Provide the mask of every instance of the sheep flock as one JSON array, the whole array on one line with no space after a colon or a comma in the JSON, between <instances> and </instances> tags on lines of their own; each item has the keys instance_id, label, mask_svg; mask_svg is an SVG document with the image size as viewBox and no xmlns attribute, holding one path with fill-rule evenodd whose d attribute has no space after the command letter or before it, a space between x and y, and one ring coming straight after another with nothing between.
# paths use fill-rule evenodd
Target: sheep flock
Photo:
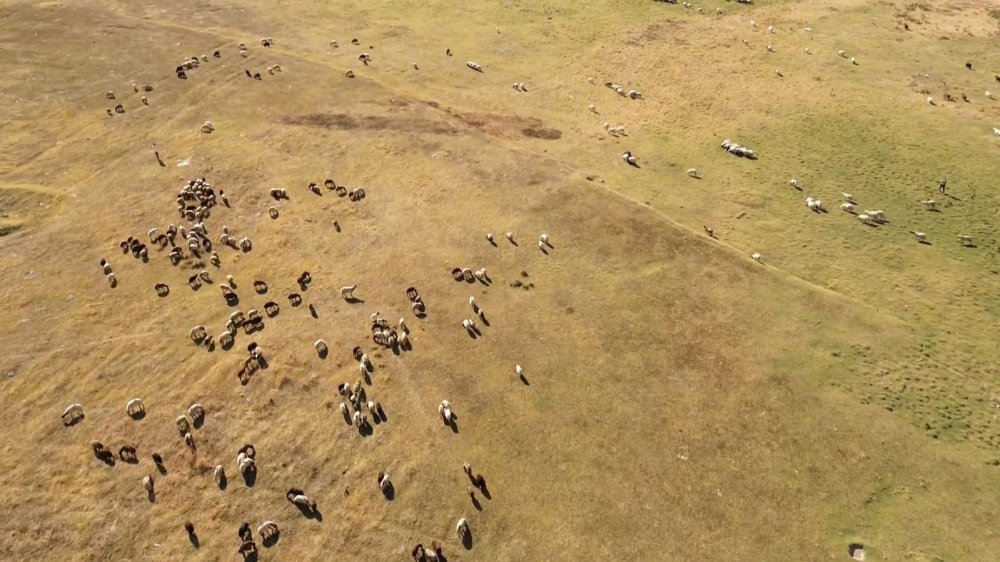
<instances>
[{"instance_id":1,"label":"sheep flock","mask_svg":"<svg viewBox=\"0 0 1000 562\"><path fill-rule=\"evenodd\" d=\"M990 559L1000 540L982 531L1000 503L991 490L1000 464L1000 353L1000 190L991 179L1000 144L1000 61L989 54L989 41L1000 29L987 7L863 2L669 1L440 6L276 6L253 0L237 11L195 7L174 14L148 6L15 4L7 8L10 74L1 79L10 110L0 167L0 291L9 314L0 333L7 398L3 529L9 558L211 559L548 560Z\"/></svg>"}]
</instances>

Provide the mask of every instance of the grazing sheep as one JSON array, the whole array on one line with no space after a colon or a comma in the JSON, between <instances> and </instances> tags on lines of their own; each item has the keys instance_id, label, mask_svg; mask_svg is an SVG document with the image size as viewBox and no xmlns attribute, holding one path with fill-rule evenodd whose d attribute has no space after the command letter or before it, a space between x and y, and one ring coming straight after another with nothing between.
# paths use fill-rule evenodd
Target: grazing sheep
<instances>
[{"instance_id":1,"label":"grazing sheep","mask_svg":"<svg viewBox=\"0 0 1000 562\"><path fill-rule=\"evenodd\" d=\"M389 477L389 475L384 473L380 472L378 476L378 484L379 488L382 492L386 492L386 491L391 484Z\"/></svg>"},{"instance_id":2,"label":"grazing sheep","mask_svg":"<svg viewBox=\"0 0 1000 562\"><path fill-rule=\"evenodd\" d=\"M936 105L936 104L933 97L929 96L926 97L926 102L930 105Z\"/></svg>"},{"instance_id":3,"label":"grazing sheep","mask_svg":"<svg viewBox=\"0 0 1000 562\"><path fill-rule=\"evenodd\" d=\"M148 493L152 494L154 490L154 480L150 475L146 475L142 480L143 486Z\"/></svg>"},{"instance_id":4,"label":"grazing sheep","mask_svg":"<svg viewBox=\"0 0 1000 562\"><path fill-rule=\"evenodd\" d=\"M202 420L205 415L205 411L202 405L198 403L195 403L190 406L188 410L188 415L197 423L201 423L197 420Z\"/></svg>"},{"instance_id":5,"label":"grazing sheep","mask_svg":"<svg viewBox=\"0 0 1000 562\"><path fill-rule=\"evenodd\" d=\"M458 536L461 541L465 540L470 531L468 523L464 517L458 520L456 529Z\"/></svg>"},{"instance_id":6,"label":"grazing sheep","mask_svg":"<svg viewBox=\"0 0 1000 562\"><path fill-rule=\"evenodd\" d=\"M84 414L82 405L78 403L74 403L67 407L64 411L61 417L64 425L70 425L78 419L84 418Z\"/></svg>"},{"instance_id":7,"label":"grazing sheep","mask_svg":"<svg viewBox=\"0 0 1000 562\"><path fill-rule=\"evenodd\" d=\"M200 127L200 131L204 133L212 133L215 129L214 125L211 121L207 121L203 123L204 124Z\"/></svg>"},{"instance_id":8,"label":"grazing sheep","mask_svg":"<svg viewBox=\"0 0 1000 562\"><path fill-rule=\"evenodd\" d=\"M925 233L921 232L914 231L910 231L915 237L917 241L922 243L927 242L927 236Z\"/></svg>"},{"instance_id":9,"label":"grazing sheep","mask_svg":"<svg viewBox=\"0 0 1000 562\"><path fill-rule=\"evenodd\" d=\"M861 213L856 216L857 220L862 223L868 225L872 225L873 221L869 215L865 213Z\"/></svg>"},{"instance_id":10,"label":"grazing sheep","mask_svg":"<svg viewBox=\"0 0 1000 562\"><path fill-rule=\"evenodd\" d=\"M354 300L355 298L353 292L357 289L358 285L354 285L352 286L346 286L341 288L341 293L342 297L346 300Z\"/></svg>"},{"instance_id":11,"label":"grazing sheep","mask_svg":"<svg viewBox=\"0 0 1000 562\"><path fill-rule=\"evenodd\" d=\"M467 330L471 332L475 330L475 324L473 320L469 319L464 319L462 322L463 327Z\"/></svg>"},{"instance_id":12,"label":"grazing sheep","mask_svg":"<svg viewBox=\"0 0 1000 562\"><path fill-rule=\"evenodd\" d=\"M789 185L795 188L799 188L799 184L798 180L793 178L794 179L789 180Z\"/></svg>"},{"instance_id":13,"label":"grazing sheep","mask_svg":"<svg viewBox=\"0 0 1000 562\"><path fill-rule=\"evenodd\" d=\"M110 273L106 275L106 278L111 286L113 288L117 286L117 279L115 274L114 273Z\"/></svg>"},{"instance_id":14,"label":"grazing sheep","mask_svg":"<svg viewBox=\"0 0 1000 562\"><path fill-rule=\"evenodd\" d=\"M175 419L175 423L177 427L179 432L183 435L189 433L191 429L189 421L187 415L182 415Z\"/></svg>"},{"instance_id":15,"label":"grazing sheep","mask_svg":"<svg viewBox=\"0 0 1000 562\"><path fill-rule=\"evenodd\" d=\"M855 210L855 206L851 203L844 203L840 205L840 209L846 212L853 213Z\"/></svg>"},{"instance_id":16,"label":"grazing sheep","mask_svg":"<svg viewBox=\"0 0 1000 562\"><path fill-rule=\"evenodd\" d=\"M474 277L479 280L485 282L487 279L487 275L486 268L482 268L473 272Z\"/></svg>"},{"instance_id":17,"label":"grazing sheep","mask_svg":"<svg viewBox=\"0 0 1000 562\"><path fill-rule=\"evenodd\" d=\"M762 255L756 252L751 255L751 258L759 263L762 263L761 258L762 260Z\"/></svg>"},{"instance_id":18,"label":"grazing sheep","mask_svg":"<svg viewBox=\"0 0 1000 562\"><path fill-rule=\"evenodd\" d=\"M319 339L314 342L314 347L320 355L325 355L328 351L328 347L325 341L321 339Z\"/></svg>"},{"instance_id":19,"label":"grazing sheep","mask_svg":"<svg viewBox=\"0 0 1000 562\"><path fill-rule=\"evenodd\" d=\"M691 168L686 171L686 173L688 176L693 178L700 179L700 173L698 169L694 168Z\"/></svg>"},{"instance_id":20,"label":"grazing sheep","mask_svg":"<svg viewBox=\"0 0 1000 562\"><path fill-rule=\"evenodd\" d=\"M972 237L968 235L958 235L958 239L963 246L970 247L974 245Z\"/></svg>"},{"instance_id":21,"label":"grazing sheep","mask_svg":"<svg viewBox=\"0 0 1000 562\"><path fill-rule=\"evenodd\" d=\"M224 481L226 477L224 468L221 464L216 466L213 470L213 477L215 481L220 486L223 480Z\"/></svg>"},{"instance_id":22,"label":"grazing sheep","mask_svg":"<svg viewBox=\"0 0 1000 562\"><path fill-rule=\"evenodd\" d=\"M627 151L622 154L622 159L631 165L635 166L637 162L636 158L631 152Z\"/></svg>"},{"instance_id":23,"label":"grazing sheep","mask_svg":"<svg viewBox=\"0 0 1000 562\"><path fill-rule=\"evenodd\" d=\"M588 110L594 113L598 113L595 104L589 104L588 106Z\"/></svg>"},{"instance_id":24,"label":"grazing sheep","mask_svg":"<svg viewBox=\"0 0 1000 562\"><path fill-rule=\"evenodd\" d=\"M144 404L140 398L133 398L128 401L126 405L126 414L129 416L134 416L145 411Z\"/></svg>"},{"instance_id":25,"label":"grazing sheep","mask_svg":"<svg viewBox=\"0 0 1000 562\"><path fill-rule=\"evenodd\" d=\"M239 455L243 455L243 459L238 458L238 469L241 474L245 474L252 469L255 469L255 461L253 458L249 457L242 453Z\"/></svg>"},{"instance_id":26,"label":"grazing sheep","mask_svg":"<svg viewBox=\"0 0 1000 562\"><path fill-rule=\"evenodd\" d=\"M469 301L469 303L475 313L479 308L476 302L476 300L474 296L470 296Z\"/></svg>"},{"instance_id":27,"label":"grazing sheep","mask_svg":"<svg viewBox=\"0 0 1000 562\"><path fill-rule=\"evenodd\" d=\"M266 540L279 532L278 526L272 521L264 521L257 529L258 533L261 537L262 540Z\"/></svg>"},{"instance_id":28,"label":"grazing sheep","mask_svg":"<svg viewBox=\"0 0 1000 562\"><path fill-rule=\"evenodd\" d=\"M937 201L930 199L922 202L922 205L928 210L933 211L937 210L937 205L938 205Z\"/></svg>"},{"instance_id":29,"label":"grazing sheep","mask_svg":"<svg viewBox=\"0 0 1000 562\"><path fill-rule=\"evenodd\" d=\"M453 415L452 407L451 403L447 400L442 400L439 406L439 412L445 424L449 424L452 423Z\"/></svg>"},{"instance_id":30,"label":"grazing sheep","mask_svg":"<svg viewBox=\"0 0 1000 562\"><path fill-rule=\"evenodd\" d=\"M520 364L516 364L515 367L515 371L518 376L519 377L523 378L525 376L525 372L523 368Z\"/></svg>"},{"instance_id":31,"label":"grazing sheep","mask_svg":"<svg viewBox=\"0 0 1000 562\"><path fill-rule=\"evenodd\" d=\"M184 441L186 446L192 450L196 449L196 446L193 437L192 433L186 433L184 436Z\"/></svg>"},{"instance_id":32,"label":"grazing sheep","mask_svg":"<svg viewBox=\"0 0 1000 562\"><path fill-rule=\"evenodd\" d=\"M853 195L851 194L842 192L842 197L843 195L844 200L850 203L855 203L856 205L856 202Z\"/></svg>"}]
</instances>

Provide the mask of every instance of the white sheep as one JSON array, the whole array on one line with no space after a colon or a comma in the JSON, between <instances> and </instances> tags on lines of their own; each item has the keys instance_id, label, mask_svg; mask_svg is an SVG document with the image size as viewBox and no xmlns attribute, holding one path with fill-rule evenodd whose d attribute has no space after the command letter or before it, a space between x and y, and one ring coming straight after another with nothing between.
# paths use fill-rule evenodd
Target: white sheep
<instances>
[{"instance_id":1,"label":"white sheep","mask_svg":"<svg viewBox=\"0 0 1000 562\"><path fill-rule=\"evenodd\" d=\"M358 285L354 285L352 286L345 286L341 288L341 293L342 297L346 300L354 300L355 298L353 292L357 289Z\"/></svg>"},{"instance_id":2,"label":"white sheep","mask_svg":"<svg viewBox=\"0 0 1000 562\"><path fill-rule=\"evenodd\" d=\"M409 330L407 326L406 327L405 319L401 318L400 317L398 325L400 333L404 334L408 334Z\"/></svg>"},{"instance_id":3,"label":"white sheep","mask_svg":"<svg viewBox=\"0 0 1000 562\"><path fill-rule=\"evenodd\" d=\"M319 339L314 342L314 347L319 354L326 354L328 351L328 347L326 343L323 339Z\"/></svg>"},{"instance_id":4,"label":"white sheep","mask_svg":"<svg viewBox=\"0 0 1000 562\"><path fill-rule=\"evenodd\" d=\"M384 473L379 480L378 484L381 491L385 492L391 483L388 473Z\"/></svg>"},{"instance_id":5,"label":"white sheep","mask_svg":"<svg viewBox=\"0 0 1000 562\"><path fill-rule=\"evenodd\" d=\"M525 372L523 368L520 364L516 364L515 367L515 371L518 376L519 377L523 377L525 376Z\"/></svg>"},{"instance_id":6,"label":"white sheep","mask_svg":"<svg viewBox=\"0 0 1000 562\"><path fill-rule=\"evenodd\" d=\"M486 236L487 241L491 243L491 244L494 243L494 238L492 233L487 233Z\"/></svg>"},{"instance_id":7,"label":"white sheep","mask_svg":"<svg viewBox=\"0 0 1000 562\"><path fill-rule=\"evenodd\" d=\"M78 419L84 417L84 414L82 405L78 403L74 403L66 408L61 416L63 421L64 425L69 425Z\"/></svg>"},{"instance_id":8,"label":"white sheep","mask_svg":"<svg viewBox=\"0 0 1000 562\"><path fill-rule=\"evenodd\" d=\"M696 178L700 178L700 173L698 169L694 168L691 168L686 171L686 173L689 177Z\"/></svg>"},{"instance_id":9,"label":"white sheep","mask_svg":"<svg viewBox=\"0 0 1000 562\"><path fill-rule=\"evenodd\" d=\"M799 187L799 183L797 179L793 178L794 179L789 180L789 185L793 187L798 188Z\"/></svg>"},{"instance_id":10,"label":"white sheep","mask_svg":"<svg viewBox=\"0 0 1000 562\"><path fill-rule=\"evenodd\" d=\"M850 203L856 203L852 194L842 192L842 197L843 195L844 200Z\"/></svg>"},{"instance_id":11,"label":"white sheep","mask_svg":"<svg viewBox=\"0 0 1000 562\"><path fill-rule=\"evenodd\" d=\"M451 403L447 400L442 400L439 406L439 413L442 417L444 423L449 424L452 422L453 414L452 407Z\"/></svg>"},{"instance_id":12,"label":"white sheep","mask_svg":"<svg viewBox=\"0 0 1000 562\"><path fill-rule=\"evenodd\" d=\"M244 455L244 456L238 463L238 469L241 474L246 474L252 467L255 468L255 462L253 458L248 457Z\"/></svg>"},{"instance_id":13,"label":"white sheep","mask_svg":"<svg viewBox=\"0 0 1000 562\"><path fill-rule=\"evenodd\" d=\"M343 415L348 415L349 409L346 403L341 402L340 405L340 410Z\"/></svg>"},{"instance_id":14,"label":"white sheep","mask_svg":"<svg viewBox=\"0 0 1000 562\"><path fill-rule=\"evenodd\" d=\"M588 106L588 110L594 113L598 113L595 104L589 104Z\"/></svg>"},{"instance_id":15,"label":"white sheep","mask_svg":"<svg viewBox=\"0 0 1000 562\"><path fill-rule=\"evenodd\" d=\"M144 404L140 398L132 398L127 402L126 407L126 415L132 416L145 411Z\"/></svg>"},{"instance_id":16,"label":"white sheep","mask_svg":"<svg viewBox=\"0 0 1000 562\"><path fill-rule=\"evenodd\" d=\"M837 53L837 55L843 58L846 58L845 51L843 50L838 50Z\"/></svg>"},{"instance_id":17,"label":"white sheep","mask_svg":"<svg viewBox=\"0 0 1000 562\"><path fill-rule=\"evenodd\" d=\"M514 243L514 237L512 232L508 232L506 233L506 237L510 242Z\"/></svg>"},{"instance_id":18,"label":"white sheep","mask_svg":"<svg viewBox=\"0 0 1000 562\"><path fill-rule=\"evenodd\" d=\"M927 236L924 232L910 231L915 237L917 241L923 243L927 241Z\"/></svg>"},{"instance_id":19,"label":"white sheep","mask_svg":"<svg viewBox=\"0 0 1000 562\"><path fill-rule=\"evenodd\" d=\"M258 534L261 536L262 540L265 540L279 532L278 526L272 521L264 521L258 528Z\"/></svg>"},{"instance_id":20,"label":"white sheep","mask_svg":"<svg viewBox=\"0 0 1000 562\"><path fill-rule=\"evenodd\" d=\"M219 464L213 470L213 477L217 483L221 483L225 478L225 473L223 465Z\"/></svg>"},{"instance_id":21,"label":"white sheep","mask_svg":"<svg viewBox=\"0 0 1000 562\"><path fill-rule=\"evenodd\" d=\"M852 213L855 211L855 207L852 203L846 202L840 205L840 209L846 212Z\"/></svg>"},{"instance_id":22,"label":"white sheep","mask_svg":"<svg viewBox=\"0 0 1000 562\"><path fill-rule=\"evenodd\" d=\"M189 408L187 413L192 419L197 420L204 418L205 414L205 410L202 405L198 403L193 403Z\"/></svg>"},{"instance_id":23,"label":"white sheep","mask_svg":"<svg viewBox=\"0 0 1000 562\"><path fill-rule=\"evenodd\" d=\"M456 529L458 536L460 540L464 541L466 537L470 531L468 523L464 517L458 520Z\"/></svg>"},{"instance_id":24,"label":"white sheep","mask_svg":"<svg viewBox=\"0 0 1000 562\"><path fill-rule=\"evenodd\" d=\"M922 202L922 204L927 210L931 210L932 211L937 210L937 201L930 199Z\"/></svg>"},{"instance_id":25,"label":"white sheep","mask_svg":"<svg viewBox=\"0 0 1000 562\"><path fill-rule=\"evenodd\" d=\"M467 330L471 332L475 330L475 324L473 320L469 319L464 319L462 322L463 327Z\"/></svg>"},{"instance_id":26,"label":"white sheep","mask_svg":"<svg viewBox=\"0 0 1000 562\"><path fill-rule=\"evenodd\" d=\"M487 277L486 267L480 269L473 272L474 277L479 280L482 281L486 281Z\"/></svg>"},{"instance_id":27,"label":"white sheep","mask_svg":"<svg viewBox=\"0 0 1000 562\"><path fill-rule=\"evenodd\" d=\"M143 486L148 493L152 494L154 490L154 482L152 476L147 475L142 479Z\"/></svg>"},{"instance_id":28,"label":"white sheep","mask_svg":"<svg viewBox=\"0 0 1000 562\"><path fill-rule=\"evenodd\" d=\"M868 214L864 213L862 213L857 215L857 217L856 217L858 221L864 224L869 225L873 224L873 222L871 218Z\"/></svg>"},{"instance_id":29,"label":"white sheep","mask_svg":"<svg viewBox=\"0 0 1000 562\"><path fill-rule=\"evenodd\" d=\"M755 261L759 263L761 263L762 255L756 252L751 255L751 258Z\"/></svg>"},{"instance_id":30,"label":"white sheep","mask_svg":"<svg viewBox=\"0 0 1000 562\"><path fill-rule=\"evenodd\" d=\"M114 288L117 284L117 279L115 274L113 273L107 273L106 278L109 283Z\"/></svg>"},{"instance_id":31,"label":"white sheep","mask_svg":"<svg viewBox=\"0 0 1000 562\"><path fill-rule=\"evenodd\" d=\"M474 296L470 296L469 299L469 304L472 308L474 312L477 312L479 308L476 302L476 300Z\"/></svg>"},{"instance_id":32,"label":"white sheep","mask_svg":"<svg viewBox=\"0 0 1000 562\"><path fill-rule=\"evenodd\" d=\"M539 242L546 245L549 245L549 235L545 233L544 233L539 236Z\"/></svg>"},{"instance_id":33,"label":"white sheep","mask_svg":"<svg viewBox=\"0 0 1000 562\"><path fill-rule=\"evenodd\" d=\"M973 246L973 240L971 236L962 234L957 237L960 242L963 246Z\"/></svg>"},{"instance_id":34,"label":"white sheep","mask_svg":"<svg viewBox=\"0 0 1000 562\"><path fill-rule=\"evenodd\" d=\"M926 97L926 102L931 105L936 105L933 97L929 96Z\"/></svg>"}]
</instances>

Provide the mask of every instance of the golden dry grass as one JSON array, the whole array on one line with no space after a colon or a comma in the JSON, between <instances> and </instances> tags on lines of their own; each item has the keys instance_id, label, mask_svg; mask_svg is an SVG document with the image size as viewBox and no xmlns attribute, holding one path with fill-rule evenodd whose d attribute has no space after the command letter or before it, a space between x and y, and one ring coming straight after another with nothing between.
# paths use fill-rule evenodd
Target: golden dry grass
<instances>
[{"instance_id":1,"label":"golden dry grass","mask_svg":"<svg viewBox=\"0 0 1000 562\"><path fill-rule=\"evenodd\" d=\"M794 560L845 559L848 542L864 542L870 559L993 560L1000 543L992 527L1000 502L995 486L1000 430L996 424L997 189L991 182L997 108L979 91L991 88L998 3L895 4L884 1L706 3L704 14L656 2L502 2L463 7L441 2L117 3L9 3L0 11L5 119L0 126L0 293L8 321L0 323L6 439L0 448L0 530L10 559L226 559L235 555L239 523L275 520L283 534L260 558L407 560L413 544L440 541L449 560ZM214 239L225 225L255 242L248 255L222 247L215 282L234 274L244 311L275 299L282 313L228 351L192 346L187 330L200 323L216 336L231 311L212 284L194 292L186 284L197 263L171 267L164 251L152 250L148 265L118 252L117 241L175 221L174 196L185 180L203 176L232 201L206 221ZM385 407L389 420L364 438L340 417L336 384L359 378L350 350L362 344L377 366L366 391ZM374 311L410 324L414 350L396 355L371 344L367 322ZM842 190L887 212L891 223L869 230L835 208ZM194 454L186 450L172 421L196 401L209 411ZM138 446L141 463L104 466L88 450L90 440ZM270 366L244 387L234 377L250 340L266 348ZM259 478L247 487L234 469L237 448L248 441L258 448ZM478 510L468 501L463 461L486 476L492 497ZM304 187L328 177L368 192L358 204ZM318 502L323 520L304 518L283 496L294 485ZM461 328L473 294L491 322L475 340ZM954 197L933 215L919 207L944 174ZM492 285L455 283L452 267L487 267ZM285 299L304 269L315 281L302 295L319 317ZM760 161L738 160L717 147L727 136L760 152ZM402 290L416 285L430 308L426 320L414 319ZM458 433L441 425L435 407L445 397L456 406ZM178 81L172 69L185 57L207 53L210 60ZM600 85L608 80L642 90L645 101L624 100ZM86 419L65 429L58 416L73 401L84 404ZM291 192L276 221L266 215L275 185ZM133 396L143 397L149 415L134 422L122 410ZM474 545L467 551L454 535L459 516L470 521ZM397 494L383 499L374 482L379 470L391 474ZM814 216L801 202L807 194L825 199L832 212ZM102 257L113 263L121 284L111 290L97 264ZM108 118L105 91L114 90L127 113ZM346 304L338 289L357 282L364 304ZM243 73L273 64L284 72L251 82ZM230 485L219 491L208 471L224 463ZM156 476L156 501L150 504L140 483L146 473ZM977 94L970 104L944 102L944 92ZM543 256L534 241L546 231L556 248ZM610 138L600 126L626 124L628 137ZM201 544L194 550L181 526L193 521ZM158 476L148 456L162 453L169 473ZM129 84L154 86L144 107ZM332 347L325 361L311 347L319 337ZM638 170L619 160L624 149L640 156ZM910 229L928 232L932 246L915 244ZM958 247L959 232L975 236L977 248ZM269 282L267 296L251 291L255 278ZM514 364L525 365L529 385L516 381ZM367 68L355 59L365 49L375 58ZM167 165L160 168L151 155L155 141ZM464 68L470 58L484 65L482 75ZM839 48L858 58L858 66L834 55ZM158 281L170 284L170 296L155 296ZM217 127L210 136L197 131L206 119Z\"/></svg>"}]
</instances>

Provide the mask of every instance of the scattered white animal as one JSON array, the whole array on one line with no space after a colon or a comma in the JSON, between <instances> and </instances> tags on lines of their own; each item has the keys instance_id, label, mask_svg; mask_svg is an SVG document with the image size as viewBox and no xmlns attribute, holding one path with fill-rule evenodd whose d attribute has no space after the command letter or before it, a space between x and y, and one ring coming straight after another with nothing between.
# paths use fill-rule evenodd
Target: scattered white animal
<instances>
[{"instance_id":1,"label":"scattered white animal","mask_svg":"<svg viewBox=\"0 0 1000 562\"><path fill-rule=\"evenodd\" d=\"M927 240L927 236L925 233L921 232L914 231L910 231L915 237L918 242L926 242Z\"/></svg>"},{"instance_id":2,"label":"scattered white animal","mask_svg":"<svg viewBox=\"0 0 1000 562\"><path fill-rule=\"evenodd\" d=\"M756 252L751 255L751 258L759 263L763 263L761 261L762 255Z\"/></svg>"},{"instance_id":3,"label":"scattered white animal","mask_svg":"<svg viewBox=\"0 0 1000 562\"><path fill-rule=\"evenodd\" d=\"M691 168L686 171L686 173L689 177L696 178L700 178L700 173L698 169L694 168Z\"/></svg>"},{"instance_id":4,"label":"scattered white animal","mask_svg":"<svg viewBox=\"0 0 1000 562\"><path fill-rule=\"evenodd\" d=\"M78 402L67 407L64 411L61 417L64 425L69 425L78 419L84 417L83 407Z\"/></svg>"},{"instance_id":5,"label":"scattered white animal","mask_svg":"<svg viewBox=\"0 0 1000 562\"><path fill-rule=\"evenodd\" d=\"M354 285L352 286L346 286L341 288L341 293L342 297L346 300L352 300L355 298L353 293L359 285Z\"/></svg>"},{"instance_id":6,"label":"scattered white animal","mask_svg":"<svg viewBox=\"0 0 1000 562\"><path fill-rule=\"evenodd\" d=\"M960 242L963 246L972 246L973 244L973 240L971 236L962 234L964 235L958 235L958 238Z\"/></svg>"}]
</instances>

